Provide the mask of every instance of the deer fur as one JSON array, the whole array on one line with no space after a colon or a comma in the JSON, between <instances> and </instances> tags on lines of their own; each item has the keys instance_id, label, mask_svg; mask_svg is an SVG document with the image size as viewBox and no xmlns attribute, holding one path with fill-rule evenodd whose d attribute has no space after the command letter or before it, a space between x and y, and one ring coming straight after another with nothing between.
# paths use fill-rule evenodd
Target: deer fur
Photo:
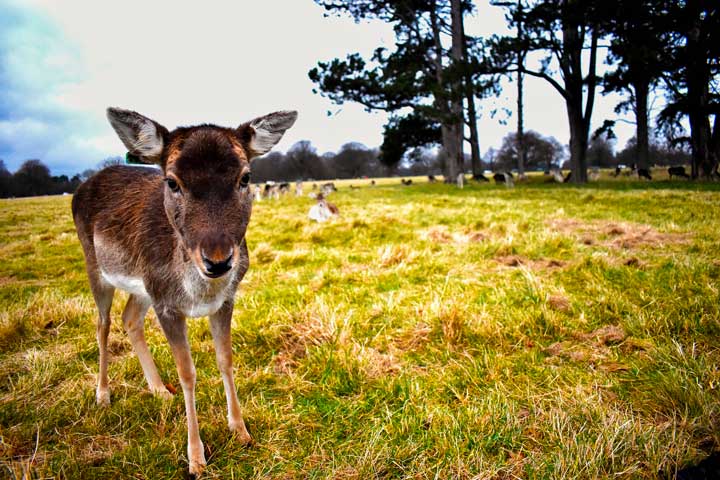
<instances>
[{"instance_id":1,"label":"deer fur","mask_svg":"<svg viewBox=\"0 0 720 480\"><path fill-rule=\"evenodd\" d=\"M178 128L172 132L156 122L133 111L109 107L107 114L109 121L128 150L143 162L158 164L160 169L123 166L113 166L100 171L79 187L72 201L72 212L78 236L84 252L91 290L99 311L97 338L99 349L99 370L96 398L99 406L110 403L107 349L112 299L116 289L127 291L129 298L122 316L123 324L139 360L151 392L165 398L171 397L155 365L144 337L144 317L150 306L154 309L171 348L183 393L188 425L188 456L190 473L196 475L202 472L206 462L197 420L194 391L196 376L188 342L186 317L209 316L218 367L223 380L227 403L229 427L244 444L252 441L242 418L233 378L231 335L230 330L235 292L249 265L245 234L250 219L253 193L250 184L250 160L269 151L296 120L297 113L292 111L275 112L234 128L225 128L212 125Z\"/></svg>"}]
</instances>

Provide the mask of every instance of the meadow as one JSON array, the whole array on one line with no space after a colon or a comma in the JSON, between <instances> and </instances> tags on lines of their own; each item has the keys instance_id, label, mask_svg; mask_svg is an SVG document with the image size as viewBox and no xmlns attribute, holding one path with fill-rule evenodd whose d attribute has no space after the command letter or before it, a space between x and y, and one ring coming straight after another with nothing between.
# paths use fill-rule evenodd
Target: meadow
<instances>
[{"instance_id":1,"label":"meadow","mask_svg":"<svg viewBox=\"0 0 720 480\"><path fill-rule=\"evenodd\" d=\"M330 200L339 206L341 218L321 225L308 221L311 198L290 196L256 203L247 237L252 264L236 299L233 332L236 385L254 446L240 447L227 430L224 394L206 319L190 320L191 345L198 372L197 399L200 428L209 462L203 478L361 479L672 478L678 468L695 464L720 447L720 292L720 184L606 178L584 187L548 184L537 178L516 188L474 183L464 188L416 181L408 188L392 178L370 187L367 181L344 182ZM185 478L187 469L185 416L181 392L167 402L151 396L119 318L127 296L116 292L110 341L111 407L97 407L94 396L98 357L94 327L96 315L70 213L70 196L0 200L0 478ZM164 381L180 390L176 371L166 342L150 313L146 328L150 347Z\"/></svg>"}]
</instances>

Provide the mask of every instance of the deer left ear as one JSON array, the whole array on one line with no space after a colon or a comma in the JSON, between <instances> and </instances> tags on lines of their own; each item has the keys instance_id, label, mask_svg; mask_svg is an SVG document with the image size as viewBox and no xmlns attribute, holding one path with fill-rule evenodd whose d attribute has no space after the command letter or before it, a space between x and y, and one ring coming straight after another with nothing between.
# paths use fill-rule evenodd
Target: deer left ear
<instances>
[{"instance_id":1,"label":"deer left ear","mask_svg":"<svg viewBox=\"0 0 720 480\"><path fill-rule=\"evenodd\" d=\"M297 111L278 111L255 119L238 127L237 133L247 151L250 158L256 157L264 154L268 152L279 142L286 130L293 126L297 118Z\"/></svg>"}]
</instances>

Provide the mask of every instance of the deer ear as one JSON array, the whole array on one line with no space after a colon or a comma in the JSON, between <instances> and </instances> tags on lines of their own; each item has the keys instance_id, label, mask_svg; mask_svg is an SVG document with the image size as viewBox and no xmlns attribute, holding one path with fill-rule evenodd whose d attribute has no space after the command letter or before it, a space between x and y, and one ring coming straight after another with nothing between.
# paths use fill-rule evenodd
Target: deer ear
<instances>
[{"instance_id":1,"label":"deer ear","mask_svg":"<svg viewBox=\"0 0 720 480\"><path fill-rule=\"evenodd\" d=\"M117 108L107 108L107 118L130 154L137 156L142 163L159 164L161 160L161 156L168 133L166 128L154 121L136 112Z\"/></svg>"},{"instance_id":2,"label":"deer ear","mask_svg":"<svg viewBox=\"0 0 720 480\"><path fill-rule=\"evenodd\" d=\"M298 115L296 111L278 111L255 119L242 125L237 129L237 133L251 158L262 155L268 152L279 142L286 130L293 126L296 120Z\"/></svg>"}]
</instances>

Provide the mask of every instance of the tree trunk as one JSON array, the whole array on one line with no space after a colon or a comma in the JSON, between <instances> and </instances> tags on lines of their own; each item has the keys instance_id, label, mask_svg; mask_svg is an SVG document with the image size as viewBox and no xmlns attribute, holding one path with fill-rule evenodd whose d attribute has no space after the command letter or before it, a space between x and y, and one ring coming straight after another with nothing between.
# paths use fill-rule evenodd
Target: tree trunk
<instances>
[{"instance_id":1,"label":"tree trunk","mask_svg":"<svg viewBox=\"0 0 720 480\"><path fill-rule=\"evenodd\" d=\"M719 174L718 169L720 165L720 113L716 113L714 117L714 121L713 130L711 134L711 151L713 167L713 174L717 180Z\"/></svg>"},{"instance_id":2,"label":"tree trunk","mask_svg":"<svg viewBox=\"0 0 720 480\"><path fill-rule=\"evenodd\" d=\"M518 0L517 5L518 16L517 37L521 45L517 53L518 70L517 75L517 104L518 112L517 135L517 153L518 175L521 180L525 178L526 150L524 132L524 112L523 83L524 79L523 74L526 53L524 43L524 33L522 19L522 0Z\"/></svg>"},{"instance_id":3,"label":"tree trunk","mask_svg":"<svg viewBox=\"0 0 720 480\"><path fill-rule=\"evenodd\" d=\"M701 176L705 178L711 178L713 171L713 164L709 150L710 138L710 126L709 117L699 111L699 107L695 107L689 116L689 120L691 132L692 162L692 178L696 179Z\"/></svg>"},{"instance_id":4,"label":"tree trunk","mask_svg":"<svg viewBox=\"0 0 720 480\"><path fill-rule=\"evenodd\" d=\"M475 104L475 90L472 75L469 71L464 77L465 87L465 94L467 105L467 123L470 133L471 159L472 171L473 177L482 176L483 172L480 154L479 141L479 136L477 128L477 116ZM467 59L467 38L464 32L464 25L461 23L463 39L463 56Z\"/></svg>"},{"instance_id":5,"label":"tree trunk","mask_svg":"<svg viewBox=\"0 0 720 480\"><path fill-rule=\"evenodd\" d=\"M450 86L451 98L451 104L450 108L452 117L452 133L454 142L456 146L455 155L455 160L457 163L457 173L464 172L464 154L463 150L464 138L464 117L462 87L462 80L459 74ZM463 30L463 16L461 4L461 0L451 0L452 39L451 56L453 65L459 67L463 62L464 39Z\"/></svg>"},{"instance_id":6,"label":"tree trunk","mask_svg":"<svg viewBox=\"0 0 720 480\"><path fill-rule=\"evenodd\" d=\"M473 176L476 177L483 174L479 144L479 136L477 128L477 119L474 95L473 91L470 88L466 94L466 98L468 105L468 125L470 132L471 158Z\"/></svg>"},{"instance_id":7,"label":"tree trunk","mask_svg":"<svg viewBox=\"0 0 720 480\"><path fill-rule=\"evenodd\" d=\"M520 67L517 73L517 106L518 110L517 135L517 159L518 175L521 180L525 178L525 171L526 153L524 131L523 79L522 65L524 65L524 55L520 52L518 52L518 64Z\"/></svg>"},{"instance_id":8,"label":"tree trunk","mask_svg":"<svg viewBox=\"0 0 720 480\"><path fill-rule=\"evenodd\" d=\"M578 26L566 21L563 25L563 41L562 66L565 85L565 97L570 133L570 146L571 182L578 184L587 182L587 168L586 157L588 142L588 130L583 112L583 81L581 55L584 38L579 35Z\"/></svg>"},{"instance_id":9,"label":"tree trunk","mask_svg":"<svg viewBox=\"0 0 720 480\"><path fill-rule=\"evenodd\" d=\"M453 117L447 96L447 88L443 73L443 50L440 38L440 28L437 17L437 5L434 1L430 12L431 24L435 54L434 59L434 65L436 80L438 86L438 90L434 95L434 106L439 112L439 120L441 124L442 145L440 154L442 158L443 170L444 179L446 183L451 183L456 181L458 170L457 160L458 156L458 143L456 137L456 133L458 129L454 127L451 121Z\"/></svg>"},{"instance_id":10,"label":"tree trunk","mask_svg":"<svg viewBox=\"0 0 720 480\"><path fill-rule=\"evenodd\" d=\"M639 79L634 84L636 107L635 109L636 119L637 155L637 168L649 170L649 138L648 115L649 82L644 79Z\"/></svg>"},{"instance_id":11,"label":"tree trunk","mask_svg":"<svg viewBox=\"0 0 720 480\"><path fill-rule=\"evenodd\" d=\"M712 175L713 167L710 152L710 125L708 111L710 73L704 53L705 48L700 38L702 23L702 8L699 1L689 1L686 8L689 14L693 19L692 25L686 35L686 48L685 57L687 61L686 75L687 89L688 117L691 131L692 165L692 178L696 179L701 175L708 178Z\"/></svg>"},{"instance_id":12,"label":"tree trunk","mask_svg":"<svg viewBox=\"0 0 720 480\"><path fill-rule=\"evenodd\" d=\"M572 175L570 181L577 184L583 183L587 183L587 162L586 157L588 145L588 140L587 131L584 124L584 119L582 113L582 107L574 104L569 99L566 103L567 107L570 132L570 157L571 171Z\"/></svg>"},{"instance_id":13,"label":"tree trunk","mask_svg":"<svg viewBox=\"0 0 720 480\"><path fill-rule=\"evenodd\" d=\"M596 70L598 42L598 30L584 20L582 13L583 3L579 0L562 0L562 49L559 59L565 86L563 93L566 103L570 132L571 167L572 171L571 182L576 183L587 183L588 178L586 157L588 145L588 140L597 82ZM587 78L583 75L582 59L585 48L584 42L589 31L591 38L591 44L589 50L589 61ZM584 89L586 85L587 91L584 99ZM585 103L583 108L583 99Z\"/></svg>"}]
</instances>

